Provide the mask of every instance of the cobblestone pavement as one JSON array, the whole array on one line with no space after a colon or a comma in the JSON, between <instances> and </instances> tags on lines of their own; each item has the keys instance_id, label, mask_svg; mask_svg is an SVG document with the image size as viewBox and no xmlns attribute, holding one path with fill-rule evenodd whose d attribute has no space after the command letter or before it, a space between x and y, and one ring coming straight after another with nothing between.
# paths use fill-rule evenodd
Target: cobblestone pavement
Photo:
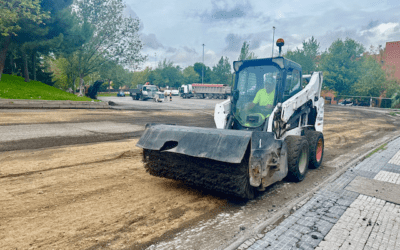
<instances>
[{"instance_id":1,"label":"cobblestone pavement","mask_svg":"<svg viewBox=\"0 0 400 250\"><path fill-rule=\"evenodd\" d=\"M263 234L259 234L255 237L244 242L238 249L249 249L253 250L264 249L280 249L284 250L293 249L316 249L321 250L352 249L356 250L363 249L368 250L393 249L400 249L400 205L389 202L381 198L369 196L356 192L345 189L357 176L374 179L365 185L373 185L370 183L392 183L396 188L400 181L400 139L396 139L388 144L384 149L377 152L356 166L348 170L337 179L319 191L300 208L295 211L277 226L271 230L267 227ZM384 192L398 192L399 189L389 189ZM394 196L400 196L400 193L393 193Z\"/></svg>"}]
</instances>

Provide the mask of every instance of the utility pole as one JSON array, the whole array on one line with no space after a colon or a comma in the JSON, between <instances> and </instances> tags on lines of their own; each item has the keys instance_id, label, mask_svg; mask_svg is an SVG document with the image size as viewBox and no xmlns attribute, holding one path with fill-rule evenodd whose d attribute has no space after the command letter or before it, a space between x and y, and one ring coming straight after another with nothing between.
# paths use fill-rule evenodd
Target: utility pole
<instances>
[{"instance_id":1,"label":"utility pole","mask_svg":"<svg viewBox=\"0 0 400 250\"><path fill-rule=\"evenodd\" d=\"M154 53L155 57L155 65L154 69L156 69L157 64L156 66L156 59L157 61L156 57L156 53Z\"/></svg>"},{"instance_id":2,"label":"utility pole","mask_svg":"<svg viewBox=\"0 0 400 250\"><path fill-rule=\"evenodd\" d=\"M275 26L273 26L273 37L272 50L272 57L273 59L274 49L274 36L275 30Z\"/></svg>"},{"instance_id":3,"label":"utility pole","mask_svg":"<svg viewBox=\"0 0 400 250\"><path fill-rule=\"evenodd\" d=\"M202 73L202 83L203 85L204 75L204 48L205 44L202 44L203 48L203 58Z\"/></svg>"}]
</instances>

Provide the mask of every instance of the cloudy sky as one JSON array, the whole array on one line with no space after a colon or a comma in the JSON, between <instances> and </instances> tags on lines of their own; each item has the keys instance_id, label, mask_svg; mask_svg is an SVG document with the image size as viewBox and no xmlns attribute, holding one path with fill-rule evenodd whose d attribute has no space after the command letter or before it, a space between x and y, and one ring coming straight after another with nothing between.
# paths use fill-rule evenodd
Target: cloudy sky
<instances>
[{"instance_id":1,"label":"cloudy sky","mask_svg":"<svg viewBox=\"0 0 400 250\"><path fill-rule=\"evenodd\" d=\"M203 50L202 44L204 43L205 64L211 67L215 65L222 56L227 56L231 63L238 58L243 41L248 41L252 52L259 58L272 56L272 27L276 26L275 39L284 38L285 42L284 51L291 50L301 46L302 41L314 36L320 43L322 52L328 48L335 39L349 37L362 43L367 49L371 46L385 45L386 41L400 41L400 0L325 0L313 1L305 0L301 1L255 0L246 1L220 0L213 1L207 0L196 1L190 0L149 0L145 1L133 0L125 0L127 5L126 14L139 19L141 23L140 36L145 45L142 53L148 56L148 60L139 67L142 69L147 66L154 67L155 63L164 59L170 60L184 68L202 60Z\"/></svg>"}]
</instances>

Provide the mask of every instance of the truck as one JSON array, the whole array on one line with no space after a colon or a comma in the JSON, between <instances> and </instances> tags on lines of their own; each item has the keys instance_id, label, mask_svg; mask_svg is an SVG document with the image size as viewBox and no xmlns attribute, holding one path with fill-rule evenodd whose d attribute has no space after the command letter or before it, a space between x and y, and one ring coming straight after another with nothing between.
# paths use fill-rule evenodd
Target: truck
<instances>
[{"instance_id":1,"label":"truck","mask_svg":"<svg viewBox=\"0 0 400 250\"><path fill-rule=\"evenodd\" d=\"M137 144L143 151L144 167L151 175L183 181L184 183L244 199L253 199L256 193L263 191L269 186L284 179L299 182L305 179L309 168L320 168L323 159L324 151L323 123L324 119L324 99L320 96L323 79L323 72L313 72L309 82L303 89L302 84L302 67L297 63L281 56L281 48L284 43L283 39L278 39L277 44L280 52L278 57L234 61L233 65L235 73L235 79L231 98L216 105L214 113L215 128L206 128L161 124L147 124L144 132ZM258 100L259 96L266 93L268 97L264 99L263 105Z\"/></svg>"},{"instance_id":2,"label":"truck","mask_svg":"<svg viewBox=\"0 0 400 250\"><path fill-rule=\"evenodd\" d=\"M208 84L194 83L192 84L182 85L179 89L180 96L185 99L185 98L189 98L194 97L205 99L203 98L214 99L212 98L219 99L227 99L231 92L231 88L227 85L223 84Z\"/></svg>"},{"instance_id":3,"label":"truck","mask_svg":"<svg viewBox=\"0 0 400 250\"><path fill-rule=\"evenodd\" d=\"M130 89L130 96L131 96L133 100L139 100L144 101L148 99L153 99L156 94L158 90L158 87L154 85L137 85L139 86L135 89Z\"/></svg>"}]
</instances>

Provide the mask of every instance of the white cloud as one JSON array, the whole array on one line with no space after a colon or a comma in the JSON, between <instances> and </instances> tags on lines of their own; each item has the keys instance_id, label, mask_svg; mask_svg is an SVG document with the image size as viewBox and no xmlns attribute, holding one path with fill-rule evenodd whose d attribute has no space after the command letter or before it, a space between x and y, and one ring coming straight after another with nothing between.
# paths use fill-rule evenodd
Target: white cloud
<instances>
[{"instance_id":1,"label":"white cloud","mask_svg":"<svg viewBox=\"0 0 400 250\"><path fill-rule=\"evenodd\" d=\"M154 63L154 52L156 52L158 60L167 58L184 67L202 61L202 43L206 44L206 51L205 61L206 65L211 67L217 63L221 56L227 56L231 62L238 58L243 41L250 41L250 49L259 57L267 57L271 56L272 32L272 26L276 26L275 40L280 37L285 39L284 52L288 49L293 50L297 47L301 48L301 42L313 36L320 42L322 51L329 47L334 40L349 37L363 43L367 49L371 44L375 46L380 44L384 45L386 41L400 40L400 26L398 22L398 13L400 13L400 5L397 0L378 1L374 0L339 0L335 1L327 0L318 1L294 0L287 2L272 0L259 1L255 0L218 0L194 1L172 0L167 2L159 0L141 1L125 0L131 8L130 13L135 13L143 23L142 33L148 44L142 54L153 55L149 57L150 65ZM187 49L196 51L198 54L192 53Z\"/></svg>"}]
</instances>

